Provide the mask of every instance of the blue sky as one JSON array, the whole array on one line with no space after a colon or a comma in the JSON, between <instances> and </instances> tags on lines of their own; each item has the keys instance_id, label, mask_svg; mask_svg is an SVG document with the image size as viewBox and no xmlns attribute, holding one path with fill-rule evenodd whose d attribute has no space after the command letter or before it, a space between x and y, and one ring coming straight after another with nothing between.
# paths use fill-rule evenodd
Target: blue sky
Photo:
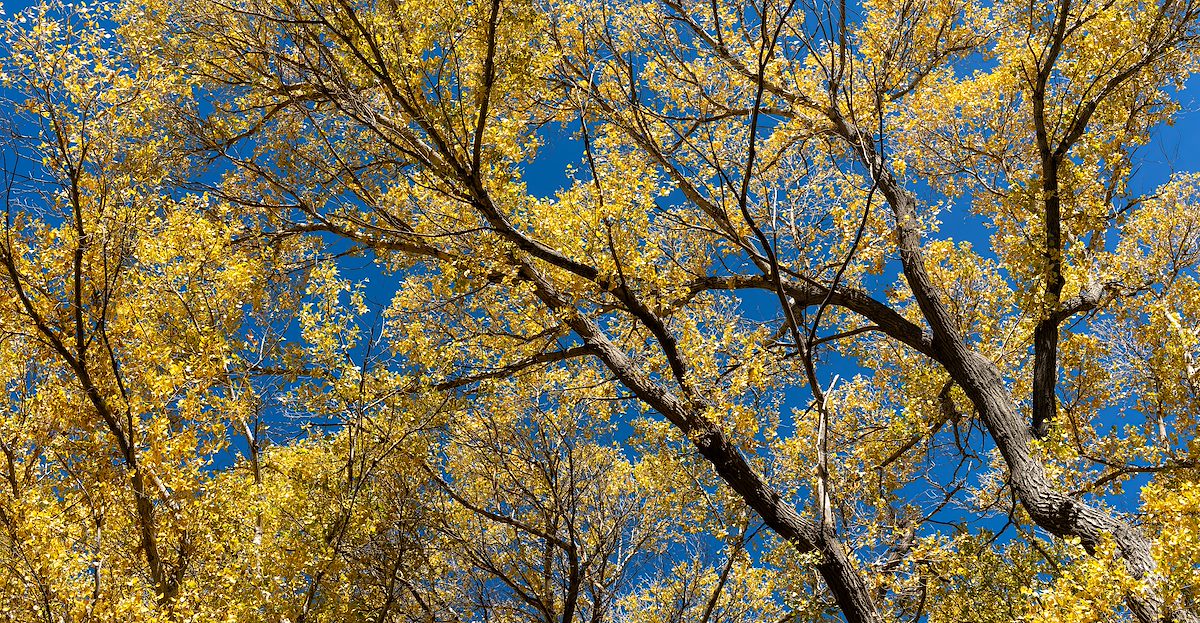
<instances>
[{"instance_id":1,"label":"blue sky","mask_svg":"<svg viewBox=\"0 0 1200 623\"><path fill-rule=\"evenodd\" d=\"M1165 181L1172 173L1200 171L1200 75L1191 78L1177 97L1183 109L1178 113L1174 124L1157 127L1150 143L1138 153L1142 158L1141 178L1145 185L1138 188L1154 187Z\"/></svg>"}]
</instances>

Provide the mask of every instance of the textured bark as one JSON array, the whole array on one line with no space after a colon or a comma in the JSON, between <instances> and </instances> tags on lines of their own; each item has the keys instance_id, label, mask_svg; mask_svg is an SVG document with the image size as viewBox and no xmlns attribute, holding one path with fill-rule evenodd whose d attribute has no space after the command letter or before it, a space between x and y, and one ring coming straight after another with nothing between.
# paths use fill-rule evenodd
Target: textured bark
<instances>
[{"instance_id":1,"label":"textured bark","mask_svg":"<svg viewBox=\"0 0 1200 623\"><path fill-rule=\"evenodd\" d=\"M1089 552L1106 537L1112 537L1132 577L1149 580L1151 589L1144 595L1128 595L1128 604L1141 621L1148 622L1163 620L1194 620L1187 612L1164 612L1162 601L1154 587L1155 564L1151 554L1151 542L1130 524L1068 495L1051 480L1041 462L1031 451L1033 436L1008 392L995 366L979 354L959 351L951 356L950 371L976 407L1009 468L1011 483L1022 505L1038 525L1057 536L1078 536Z\"/></svg>"},{"instance_id":2,"label":"textured bark","mask_svg":"<svg viewBox=\"0 0 1200 623\"><path fill-rule=\"evenodd\" d=\"M535 286L537 295L547 307L568 317L567 322L617 378L640 399L665 417L685 434L703 458L711 464L717 473L763 520L766 525L803 553L819 552L822 558L817 567L848 623L879 623L883 621L861 573L854 565L848 553L832 531L822 529L815 521L802 517L753 467L738 447L718 428L703 417L703 405L696 396L686 402L644 374L604 333L593 321L577 313L551 283L529 263L513 258L519 264L521 276Z\"/></svg>"},{"instance_id":3,"label":"textured bark","mask_svg":"<svg viewBox=\"0 0 1200 623\"><path fill-rule=\"evenodd\" d=\"M1034 332L1034 366L1032 386L1032 429L1035 436L1041 438L1047 434L1050 422L1056 417L1057 405L1055 390L1057 377L1057 354L1059 338L1057 313L1064 282L1062 267L1061 199L1059 184L1059 168L1063 152L1052 148L1046 117L1046 94L1048 81L1063 44L1071 0L1062 0L1058 7L1054 27L1050 35L1050 41L1033 82L1031 95L1036 141L1042 167L1041 186L1043 209L1043 245L1042 252L1043 290L1041 315Z\"/></svg>"},{"instance_id":4,"label":"textured bark","mask_svg":"<svg viewBox=\"0 0 1200 623\"><path fill-rule=\"evenodd\" d=\"M864 162L876 172L876 181L895 214L897 242L906 280L923 315L933 331L934 358L944 366L969 397L1003 456L1010 473L1010 482L1021 504L1040 527L1058 536L1077 536L1089 551L1107 537L1112 537L1132 577L1147 581L1148 589L1145 593L1127 595L1127 603L1140 621L1147 623L1163 620L1196 621L1193 613L1166 608L1157 590L1155 564L1151 552L1151 542L1132 525L1109 512L1096 508L1070 496L1051 480L1043 464L1033 453L1034 436L997 367L967 345L926 269L917 227L915 200L885 168L873 145L854 128L835 117L840 133L859 149Z\"/></svg>"},{"instance_id":5,"label":"textured bark","mask_svg":"<svg viewBox=\"0 0 1200 623\"><path fill-rule=\"evenodd\" d=\"M822 555L817 568L844 614L847 621L853 623L882 621L863 577L840 542L831 531L824 529L816 522L802 517L789 505L784 502L779 495L748 463L740 451L718 430L710 430L697 436L694 443L702 456L712 464L721 478L757 512L768 527L793 544L803 553L816 551Z\"/></svg>"}]
</instances>

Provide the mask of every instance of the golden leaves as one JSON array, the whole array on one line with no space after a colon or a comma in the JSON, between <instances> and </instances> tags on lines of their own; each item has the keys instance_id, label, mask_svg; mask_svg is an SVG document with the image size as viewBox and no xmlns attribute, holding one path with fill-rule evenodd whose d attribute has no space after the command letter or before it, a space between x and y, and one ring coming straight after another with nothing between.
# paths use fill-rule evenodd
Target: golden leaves
<instances>
[{"instance_id":1,"label":"golden leaves","mask_svg":"<svg viewBox=\"0 0 1200 623\"><path fill-rule=\"evenodd\" d=\"M1163 594L1168 603L1195 603L1200 585L1200 513L1200 489L1192 476L1185 471L1180 477L1153 482L1142 489L1141 496L1148 519L1147 523L1150 528L1161 531L1154 553L1159 572L1164 579Z\"/></svg>"},{"instance_id":2,"label":"golden leaves","mask_svg":"<svg viewBox=\"0 0 1200 623\"><path fill-rule=\"evenodd\" d=\"M1044 6L937 0L867 2L841 42L814 27L807 12L722 2L241 2L231 5L187 1L128 3L112 12L60 5L32 10L8 26L2 78L32 139L22 149L42 175L7 223L5 288L0 289L0 424L5 596L75 618L383 621L392 616L453 619L556 618L574 594L578 608L634 619L700 618L706 610L739 620L822 615L824 596L807 575L820 555L796 556L778 541L749 545L754 514L687 445L716 427L766 483L764 497L807 522L819 453L818 412L827 418L834 522L854 572L867 576L882 610L957 622L1000 602L993 618L1089 620L1138 590L1107 541L1086 558L1075 543L993 540L970 521L1006 516L1027 529L1005 465L973 410L982 392L959 386L964 372L934 360L955 346L932 334L897 267L895 203L912 198L930 288L968 349L998 367L1009 398L1028 392L1030 325L1055 315L1096 314L1064 328L1060 421L1031 451L1057 484L1082 494L1114 495L1136 470L1158 471L1143 504L1170 547L1188 548L1192 494L1182 475L1193 460L1200 317L1195 178L1181 175L1145 199L1129 201L1132 152L1172 110L1162 90L1194 63L1190 48L1163 40L1149 5L1123 1L1079 4L1058 61L1038 49L1053 21ZM582 145L558 192L532 196L548 121L570 122ZM936 221L970 212L992 222L991 249ZM1063 294L1045 305L1041 279L1052 256L1065 262ZM1046 201L1062 202L1063 249L1045 248ZM1189 599L1188 572L1163 560L1168 599ZM805 357L820 383L853 366L809 409ZM1057 196L1042 189L1047 151L1060 147ZM370 285L342 255L373 261ZM1146 421L1114 429L1112 408ZM680 413L654 414L647 405L679 403Z\"/></svg>"},{"instance_id":3,"label":"golden leaves","mask_svg":"<svg viewBox=\"0 0 1200 623\"><path fill-rule=\"evenodd\" d=\"M1111 542L1100 544L1092 556L1083 552L1078 539L1066 541L1072 558L1058 568L1054 581L1042 590L1023 592L1033 598L1029 615L1024 619L1034 623L1057 621L1085 623L1097 623L1116 619L1128 593L1144 591L1144 585L1130 576Z\"/></svg>"}]
</instances>

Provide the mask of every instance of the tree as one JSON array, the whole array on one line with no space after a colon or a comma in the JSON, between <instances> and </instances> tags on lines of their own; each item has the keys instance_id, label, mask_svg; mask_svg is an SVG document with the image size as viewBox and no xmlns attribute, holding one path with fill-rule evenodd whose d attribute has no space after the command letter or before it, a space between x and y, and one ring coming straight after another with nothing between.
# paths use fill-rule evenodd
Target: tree
<instances>
[{"instance_id":1,"label":"tree","mask_svg":"<svg viewBox=\"0 0 1200 623\"><path fill-rule=\"evenodd\" d=\"M835 610L848 621L985 619L1191 621L1197 617L1196 428L1200 342L1200 216L1195 175L1178 175L1146 192L1137 152L1179 109L1176 94L1197 66L1198 5L1186 0L1031 3L921 2L698 2L242 0L227 4L175 0L97 8L37 8L9 22L4 80L18 96L11 164L3 264L7 414L9 585L51 615L90 576L87 616L119 594L165 616L200 615L219 585L244 618L420 619L820 618ZM567 131L578 138L579 156L551 195L531 191L552 164L537 152ZM333 427L266 450L262 425L283 418ZM244 463L204 470L235 424L245 433ZM84 508L114 525L88 554L83 520L48 522ZM97 557L110 551L123 562L114 573L154 599L104 587ZM347 276L355 255L370 257L379 287ZM269 567L254 579L234 561L251 551ZM214 504L254 510L251 530ZM200 534L242 535L224 549L207 547ZM40 565L22 547L70 553ZM977 221L990 231L965 240L954 230ZM391 296L374 322L367 298ZM658 579L635 551L664 562ZM714 551L671 564L691 548Z\"/></svg>"}]
</instances>

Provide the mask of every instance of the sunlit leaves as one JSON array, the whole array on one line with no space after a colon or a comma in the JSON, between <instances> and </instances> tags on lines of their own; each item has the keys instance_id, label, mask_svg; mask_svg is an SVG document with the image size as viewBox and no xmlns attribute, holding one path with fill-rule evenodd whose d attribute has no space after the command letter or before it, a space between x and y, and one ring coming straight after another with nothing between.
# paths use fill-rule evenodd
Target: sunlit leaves
<instances>
[{"instance_id":1,"label":"sunlit leaves","mask_svg":"<svg viewBox=\"0 0 1200 623\"><path fill-rule=\"evenodd\" d=\"M11 186L0 258L0 459L0 605L47 620L342 621L435 620L817 620L846 604L836 582L862 579L864 610L912 620L1088 621L1124 615L1131 598L1195 607L1194 515L1200 303L1196 177L1182 174L1141 195L1135 153L1176 110L1173 90L1196 68L1194 5L1125 1L1046 4L872 0L841 15L835 3L631 2L174 1L33 7L5 23L1 81L11 108ZM1058 415L1040 440L997 420L988 405L1027 417L1033 326L1053 320L1062 336L1054 359ZM1032 473L1070 506L1084 500L1120 529L1087 541L1060 537L1014 469ZM538 151L557 132L577 139L567 163ZM760 524L784 517L795 528L785 543ZM1140 512L1153 540L1139 541L1130 511ZM976 218L991 240L956 230ZM1159 562L1140 570L1134 540Z\"/></svg>"}]
</instances>

